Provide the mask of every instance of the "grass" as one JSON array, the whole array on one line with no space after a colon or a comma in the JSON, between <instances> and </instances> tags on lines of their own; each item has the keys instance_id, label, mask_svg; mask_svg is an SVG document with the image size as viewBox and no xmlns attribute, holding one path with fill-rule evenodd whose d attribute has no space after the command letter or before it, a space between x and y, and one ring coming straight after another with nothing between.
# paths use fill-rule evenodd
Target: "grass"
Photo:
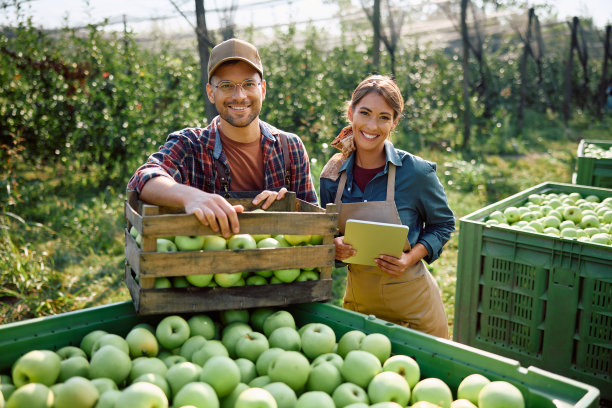
<instances>
[{"instance_id":1,"label":"grass","mask_svg":"<svg viewBox=\"0 0 612 408\"><path fill-rule=\"evenodd\" d=\"M49 167L36 168L15 167L11 172L16 188L12 192L13 205L6 205L0 215L0 271L3 275L0 290L0 323L69 311L129 299L129 294L123 283L123 220L124 182L102 188L95 187L95 170L85 175L67 171L60 173ZM484 206L545 181L571 182L578 142L582 134L591 139L610 140L610 119L594 125L577 121L566 131L554 123L527 131L522 139L516 141L517 150L503 155L473 153L471 159L452 151L426 150L414 153L439 164L437 172L445 187L450 205L458 219ZM440 287L452 331L459 231L455 231L439 260L428 266ZM333 271L333 304L341 305L346 276L346 268Z\"/></svg>"}]
</instances>

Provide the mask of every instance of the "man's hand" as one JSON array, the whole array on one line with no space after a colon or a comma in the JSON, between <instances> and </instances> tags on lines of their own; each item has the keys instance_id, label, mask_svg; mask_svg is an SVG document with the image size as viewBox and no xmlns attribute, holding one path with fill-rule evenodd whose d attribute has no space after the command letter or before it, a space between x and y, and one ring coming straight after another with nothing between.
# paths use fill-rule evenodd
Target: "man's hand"
<instances>
[{"instance_id":1,"label":"man's hand","mask_svg":"<svg viewBox=\"0 0 612 408\"><path fill-rule=\"evenodd\" d=\"M350 244L344 243L344 236L334 238L335 250L335 258L341 261L355 255L357 253Z\"/></svg>"},{"instance_id":2,"label":"man's hand","mask_svg":"<svg viewBox=\"0 0 612 408\"><path fill-rule=\"evenodd\" d=\"M190 194L185 201L184 207L187 214L194 214L199 221L204 225L210 226L213 231L220 232L226 239L233 234L239 233L239 223L237 214L244 211L243 205L232 205L224 198L217 194L212 194L197 190L195 194Z\"/></svg>"},{"instance_id":3,"label":"man's hand","mask_svg":"<svg viewBox=\"0 0 612 408\"><path fill-rule=\"evenodd\" d=\"M252 202L255 206L263 202L261 208L265 210L275 201L280 200L284 197L288 190L284 187L277 192L273 191L265 190L260 193L254 198Z\"/></svg>"}]
</instances>

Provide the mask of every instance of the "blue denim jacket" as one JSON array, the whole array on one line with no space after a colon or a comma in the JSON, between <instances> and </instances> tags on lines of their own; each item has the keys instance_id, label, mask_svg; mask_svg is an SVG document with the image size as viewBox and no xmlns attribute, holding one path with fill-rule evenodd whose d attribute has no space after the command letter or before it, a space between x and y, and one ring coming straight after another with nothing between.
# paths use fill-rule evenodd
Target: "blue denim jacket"
<instances>
[{"instance_id":1,"label":"blue denim jacket","mask_svg":"<svg viewBox=\"0 0 612 408\"><path fill-rule=\"evenodd\" d=\"M409 226L409 233L408 237L411 247L419 243L423 244L427 249L428 255L423 259L429 263L439 258L443 247L448 241L455 228L455 220L453 212L449 207L443 187L436 174L436 164L404 151L395 148L390 141L385 141L385 150L387 161L384 170L379 173L367 184L365 191L361 191L353 179L353 169L355 158L354 151L338 172L347 171L346 185L342 197L342 202L350 203L372 201L384 201L386 197L386 191L388 167L389 161L396 166L395 201L402 224ZM338 189L339 177L336 181L326 178L320 178L320 190L321 206L325 207L326 203L333 203Z\"/></svg>"}]
</instances>

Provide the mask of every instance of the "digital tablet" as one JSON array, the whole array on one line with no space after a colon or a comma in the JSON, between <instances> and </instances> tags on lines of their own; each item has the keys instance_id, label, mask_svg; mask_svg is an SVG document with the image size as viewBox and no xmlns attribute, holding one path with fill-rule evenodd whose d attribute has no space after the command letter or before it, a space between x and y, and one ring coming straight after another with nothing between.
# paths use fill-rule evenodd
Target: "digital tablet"
<instances>
[{"instance_id":1,"label":"digital tablet","mask_svg":"<svg viewBox=\"0 0 612 408\"><path fill-rule=\"evenodd\" d=\"M342 262L353 264L376 266L374 259L383 254L394 256L400 258L408 235L409 227L401 224L394 224L348 219L345 228L344 242L349 244L356 250L356 255L346 259Z\"/></svg>"}]
</instances>

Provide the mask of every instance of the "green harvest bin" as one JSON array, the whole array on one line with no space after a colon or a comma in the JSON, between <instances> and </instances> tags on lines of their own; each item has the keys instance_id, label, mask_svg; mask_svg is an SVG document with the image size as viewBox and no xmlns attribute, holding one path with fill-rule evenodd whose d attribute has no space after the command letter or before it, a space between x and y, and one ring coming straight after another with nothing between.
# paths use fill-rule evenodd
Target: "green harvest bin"
<instances>
[{"instance_id":1,"label":"green harvest bin","mask_svg":"<svg viewBox=\"0 0 612 408\"><path fill-rule=\"evenodd\" d=\"M482 221L493 211L520 205L533 193L570 193L576 191L584 196L593 194L603 198L612 196L612 190L568 184L543 183L463 217L460 221L460 227L454 329L454 340L481 349L515 359L525 366L534 366L593 385L600 389L603 399L612 401L612 247L495 226L488 226Z\"/></svg>"},{"instance_id":2,"label":"green harvest bin","mask_svg":"<svg viewBox=\"0 0 612 408\"><path fill-rule=\"evenodd\" d=\"M599 391L594 387L534 367L522 368L518 362L448 340L443 340L381 320L324 303L293 304L287 308L294 316L299 327L313 321L327 324L335 331L337 338L351 330L360 330L366 333L378 332L386 335L391 339L393 353L412 356L420 365L423 377L437 377L445 381L455 393L462 378L473 373L481 373L492 380L506 380L518 387L524 395L528 407L564 407L597 408L599 403ZM133 325L142 322L156 324L163 316L158 315L138 316L131 301L108 305L0 326L0 372L8 374L11 365L19 356L32 349L56 349L69 345L79 346L82 336L93 330L100 329L122 335L126 334Z\"/></svg>"},{"instance_id":3,"label":"green harvest bin","mask_svg":"<svg viewBox=\"0 0 612 408\"><path fill-rule=\"evenodd\" d=\"M612 146L612 141L588 140L582 140L579 142L577 157L576 179L575 182L577 184L612 189L612 158L598 158L585 156L585 147L589 144L593 144L607 150Z\"/></svg>"}]
</instances>

